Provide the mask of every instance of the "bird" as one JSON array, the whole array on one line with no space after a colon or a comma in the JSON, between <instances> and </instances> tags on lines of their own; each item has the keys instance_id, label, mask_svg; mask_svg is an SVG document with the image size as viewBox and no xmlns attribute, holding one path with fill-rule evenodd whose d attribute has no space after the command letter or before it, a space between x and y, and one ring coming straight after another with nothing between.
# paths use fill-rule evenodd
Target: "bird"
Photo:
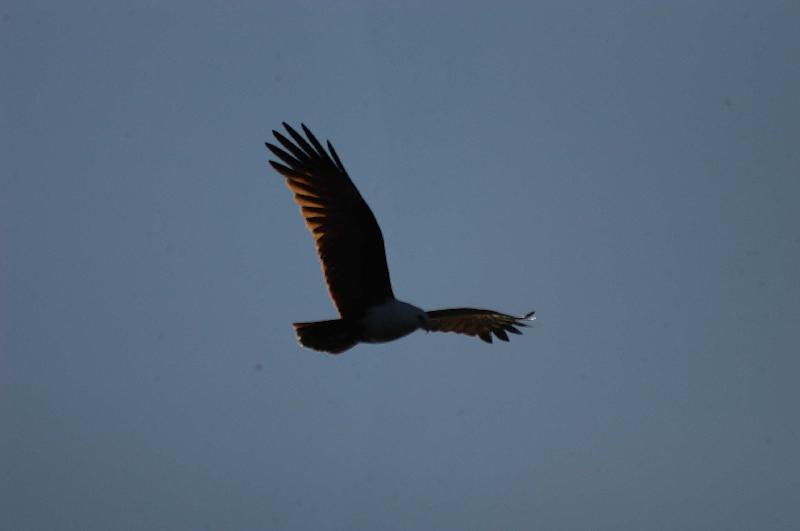
<instances>
[{"instance_id":1,"label":"bird","mask_svg":"<svg viewBox=\"0 0 800 531\"><path fill-rule=\"evenodd\" d=\"M491 344L493 336L507 343L508 333L522 334L518 327L526 327L535 319L533 311L519 317L491 310L472 308L456 308L427 311L395 298L392 288L382 232L372 211L354 184L330 141L326 141L327 151L305 124L301 124L305 137L285 122L281 122L290 138L278 131L272 130L276 143L265 142L266 147L278 160L269 160L270 165L284 178L314 240L329 294L339 313L339 319L292 323L299 343L304 347L331 354L339 354L360 343L383 343L398 339L420 329L429 332L453 332L477 337Z\"/></svg>"}]
</instances>

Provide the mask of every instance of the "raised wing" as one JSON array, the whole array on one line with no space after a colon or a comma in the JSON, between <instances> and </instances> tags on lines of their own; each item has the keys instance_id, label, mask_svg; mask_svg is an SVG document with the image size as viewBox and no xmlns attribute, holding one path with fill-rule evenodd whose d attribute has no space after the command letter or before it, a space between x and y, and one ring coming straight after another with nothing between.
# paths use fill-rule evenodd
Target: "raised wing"
<instances>
[{"instance_id":1,"label":"raised wing","mask_svg":"<svg viewBox=\"0 0 800 531\"><path fill-rule=\"evenodd\" d=\"M431 311L427 312L429 320L429 331L452 332L478 337L488 343L492 343L492 334L504 342L509 340L507 332L520 335L521 331L517 327L528 327L527 322L535 320L533 311L521 317L517 317L489 310L466 308L457 308Z\"/></svg>"},{"instance_id":2,"label":"raised wing","mask_svg":"<svg viewBox=\"0 0 800 531\"><path fill-rule=\"evenodd\" d=\"M287 124L283 123L293 142L277 131L272 132L283 149L267 142L268 149L282 162L270 161L271 166L286 178L287 185L294 193L294 200L299 205L307 226L315 240L318 254L331 298L343 318L359 317L369 307L383 302L393 297L381 230L372 212L349 177L331 143L327 142L328 152L306 126L302 125L307 140Z\"/></svg>"}]
</instances>

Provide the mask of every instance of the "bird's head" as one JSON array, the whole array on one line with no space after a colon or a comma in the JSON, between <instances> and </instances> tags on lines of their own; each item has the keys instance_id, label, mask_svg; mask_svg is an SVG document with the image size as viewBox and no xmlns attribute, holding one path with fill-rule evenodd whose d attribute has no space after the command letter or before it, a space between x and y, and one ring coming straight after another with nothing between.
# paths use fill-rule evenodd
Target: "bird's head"
<instances>
[{"instance_id":1,"label":"bird's head","mask_svg":"<svg viewBox=\"0 0 800 531\"><path fill-rule=\"evenodd\" d=\"M426 331L430 331L430 321L428 316L426 312L422 310L418 310L416 317L418 324L419 328Z\"/></svg>"}]
</instances>

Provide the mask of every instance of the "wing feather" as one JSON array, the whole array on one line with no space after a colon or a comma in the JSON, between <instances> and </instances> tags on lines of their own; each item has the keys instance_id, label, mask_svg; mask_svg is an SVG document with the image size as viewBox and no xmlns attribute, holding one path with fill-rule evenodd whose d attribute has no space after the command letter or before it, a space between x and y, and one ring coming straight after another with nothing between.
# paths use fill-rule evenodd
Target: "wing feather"
<instances>
[{"instance_id":1,"label":"wing feather","mask_svg":"<svg viewBox=\"0 0 800 531\"><path fill-rule=\"evenodd\" d=\"M283 124L291 140L279 132L272 131L281 148L268 142L266 146L280 162L269 160L272 167L284 177L315 241L318 254L330 295L341 316L345 318L361 316L367 308L393 298L382 233L372 212L349 177L331 143L327 142L328 152L306 126L302 125L305 138L288 124Z\"/></svg>"},{"instance_id":2,"label":"wing feather","mask_svg":"<svg viewBox=\"0 0 800 531\"><path fill-rule=\"evenodd\" d=\"M518 335L522 333L517 327L529 327L529 322L535 319L534 312L518 317L490 310L470 308L455 308L427 312L430 331L451 332L475 336L488 343L492 343L493 335L503 341L509 341L508 332Z\"/></svg>"},{"instance_id":3,"label":"wing feather","mask_svg":"<svg viewBox=\"0 0 800 531\"><path fill-rule=\"evenodd\" d=\"M298 147L279 132L273 131L276 138L284 148L288 150L296 160L306 163L310 162L310 160L304 151ZM270 150L277 154L282 150L270 148Z\"/></svg>"}]
</instances>

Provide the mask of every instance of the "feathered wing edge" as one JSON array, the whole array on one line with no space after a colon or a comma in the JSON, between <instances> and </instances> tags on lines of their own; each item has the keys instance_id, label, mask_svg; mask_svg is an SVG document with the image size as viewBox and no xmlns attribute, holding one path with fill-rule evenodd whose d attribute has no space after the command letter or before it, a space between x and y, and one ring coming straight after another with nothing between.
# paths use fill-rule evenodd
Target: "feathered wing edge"
<instances>
[{"instance_id":1,"label":"feathered wing edge","mask_svg":"<svg viewBox=\"0 0 800 531\"><path fill-rule=\"evenodd\" d=\"M488 343L492 343L493 335L503 341L509 341L507 332L519 335L523 333L516 327L529 327L528 322L535 320L533 311L523 316L518 317L490 310L470 308L453 308L426 312L429 319L429 331L452 332L478 337Z\"/></svg>"},{"instance_id":2,"label":"feathered wing edge","mask_svg":"<svg viewBox=\"0 0 800 531\"><path fill-rule=\"evenodd\" d=\"M327 141L327 151L307 127L301 123L305 138L291 126L283 122L290 139L277 131L272 131L279 146L266 141L266 146L280 162L269 160L270 165L285 178L308 228L314 239L329 293L342 318L358 317L369 307L393 298L382 233L373 213L349 177L332 144Z\"/></svg>"}]
</instances>

